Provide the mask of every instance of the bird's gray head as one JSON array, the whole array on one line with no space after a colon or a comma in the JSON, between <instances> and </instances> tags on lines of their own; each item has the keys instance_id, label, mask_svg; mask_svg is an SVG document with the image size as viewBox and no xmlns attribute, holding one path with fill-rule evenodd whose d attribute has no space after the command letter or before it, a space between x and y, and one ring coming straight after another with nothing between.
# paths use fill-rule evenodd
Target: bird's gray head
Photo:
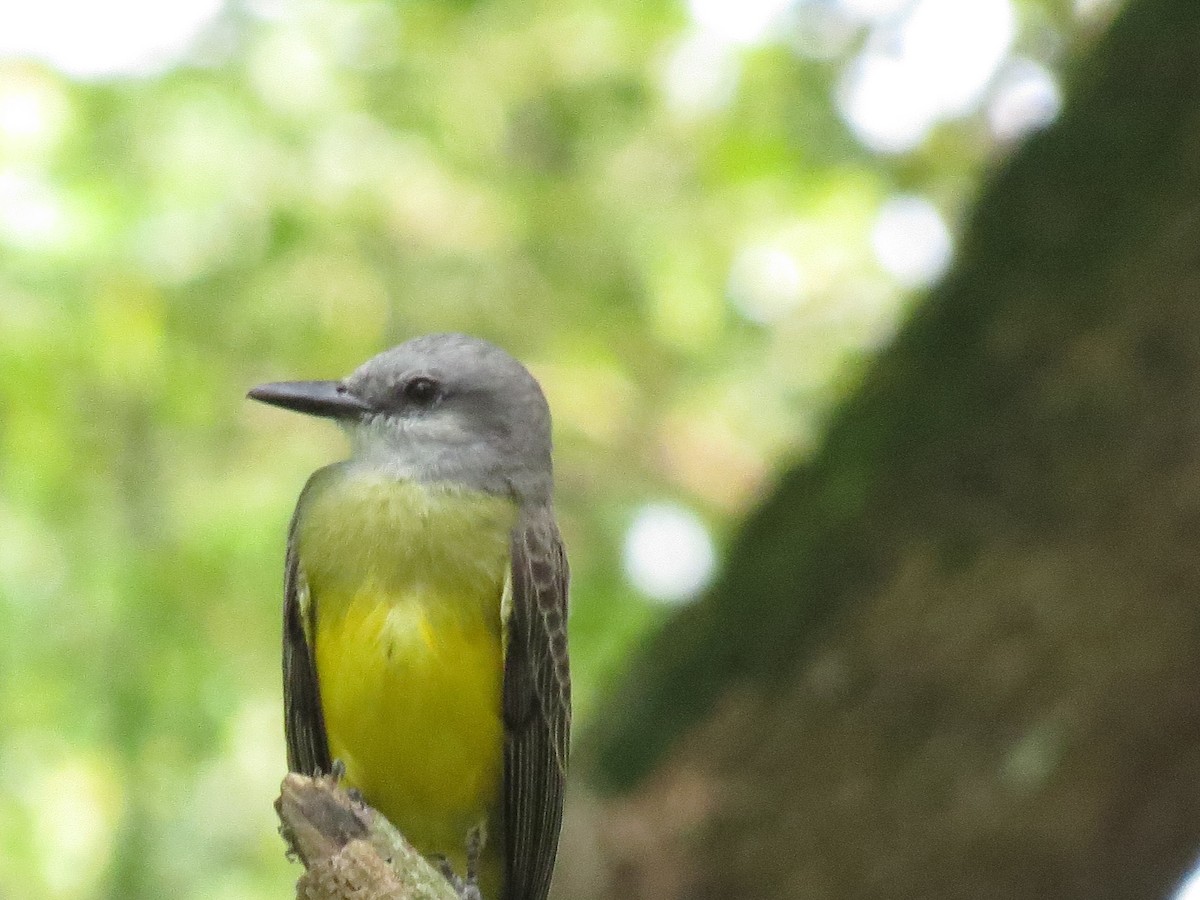
<instances>
[{"instance_id":1,"label":"bird's gray head","mask_svg":"<svg viewBox=\"0 0 1200 900\"><path fill-rule=\"evenodd\" d=\"M277 406L337 420L348 432L354 445L355 459L400 477L429 482L452 482L491 492L510 494L523 501L548 501L552 483L549 409L537 381L516 359L488 342L462 334L434 334L416 338L375 356L342 381L285 382L262 385L250 391L249 397Z\"/></svg>"}]
</instances>

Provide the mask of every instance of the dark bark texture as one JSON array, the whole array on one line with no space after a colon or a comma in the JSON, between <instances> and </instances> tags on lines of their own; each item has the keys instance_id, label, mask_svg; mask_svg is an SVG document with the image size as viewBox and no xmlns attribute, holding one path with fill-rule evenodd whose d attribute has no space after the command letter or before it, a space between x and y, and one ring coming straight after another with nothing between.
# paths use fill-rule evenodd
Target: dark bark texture
<instances>
[{"instance_id":1,"label":"dark bark texture","mask_svg":"<svg viewBox=\"0 0 1200 900\"><path fill-rule=\"evenodd\" d=\"M789 474L745 526L719 586L657 636L582 748L582 764L621 795L606 804L600 836L615 867L614 896L668 898L973 898L1165 898L1200 849L1200 1L1135 0L1072 75L1073 89L1061 120L1022 148L984 190L956 265L834 418L821 454Z\"/></svg>"}]
</instances>

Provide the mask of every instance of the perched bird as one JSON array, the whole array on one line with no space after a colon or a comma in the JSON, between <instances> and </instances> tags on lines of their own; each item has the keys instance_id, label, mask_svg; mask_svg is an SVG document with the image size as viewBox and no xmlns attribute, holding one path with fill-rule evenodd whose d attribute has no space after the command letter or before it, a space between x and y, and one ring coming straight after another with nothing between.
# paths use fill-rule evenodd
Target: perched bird
<instances>
[{"instance_id":1,"label":"perched bird","mask_svg":"<svg viewBox=\"0 0 1200 900\"><path fill-rule=\"evenodd\" d=\"M302 774L328 773L337 761L347 784L392 822L424 855L443 858L488 900L545 900L557 852L571 716L566 622L568 566L553 512L550 413L534 376L507 353L484 341L456 333L417 337L373 358L343 380L271 383L250 390L252 399L338 422L353 443L350 458L314 472L300 495L287 542L283 636L285 724L289 768Z\"/></svg>"}]
</instances>

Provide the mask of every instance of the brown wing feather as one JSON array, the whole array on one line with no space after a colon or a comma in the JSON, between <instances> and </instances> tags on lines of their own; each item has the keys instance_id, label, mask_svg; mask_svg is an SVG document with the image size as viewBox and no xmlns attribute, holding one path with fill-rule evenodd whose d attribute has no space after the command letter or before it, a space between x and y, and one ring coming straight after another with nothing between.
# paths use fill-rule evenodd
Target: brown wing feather
<instances>
[{"instance_id":1,"label":"brown wing feather","mask_svg":"<svg viewBox=\"0 0 1200 900\"><path fill-rule=\"evenodd\" d=\"M307 775L330 772L331 762L320 700L318 679L309 636L315 634L315 604L311 603L295 544L296 522L308 488L306 484L289 528L285 569L283 633L283 679L285 714L285 734L289 770Z\"/></svg>"},{"instance_id":2,"label":"brown wing feather","mask_svg":"<svg viewBox=\"0 0 1200 900\"><path fill-rule=\"evenodd\" d=\"M568 565L551 509L542 508L525 513L514 532L512 544L512 601L507 628L503 699L506 732L503 813L506 865L505 900L544 900L548 892L556 856L561 820L571 718L567 633Z\"/></svg>"}]
</instances>

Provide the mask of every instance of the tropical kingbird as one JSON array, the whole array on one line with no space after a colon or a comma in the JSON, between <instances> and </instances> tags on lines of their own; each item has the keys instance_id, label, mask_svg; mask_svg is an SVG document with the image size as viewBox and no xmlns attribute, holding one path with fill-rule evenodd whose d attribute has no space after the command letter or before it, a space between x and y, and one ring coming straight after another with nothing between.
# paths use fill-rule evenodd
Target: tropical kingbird
<instances>
[{"instance_id":1,"label":"tropical kingbird","mask_svg":"<svg viewBox=\"0 0 1200 900\"><path fill-rule=\"evenodd\" d=\"M283 636L285 727L289 768L303 774L328 773L339 760L346 783L386 817L425 855L445 858L456 870L478 878L485 900L545 900L558 845L571 716L566 624L568 566L553 512L550 413L534 376L508 354L483 340L453 333L417 337L371 359L344 380L271 383L250 390L251 399L339 422L352 440L351 457L314 472L300 495L287 542Z\"/></svg>"}]
</instances>

